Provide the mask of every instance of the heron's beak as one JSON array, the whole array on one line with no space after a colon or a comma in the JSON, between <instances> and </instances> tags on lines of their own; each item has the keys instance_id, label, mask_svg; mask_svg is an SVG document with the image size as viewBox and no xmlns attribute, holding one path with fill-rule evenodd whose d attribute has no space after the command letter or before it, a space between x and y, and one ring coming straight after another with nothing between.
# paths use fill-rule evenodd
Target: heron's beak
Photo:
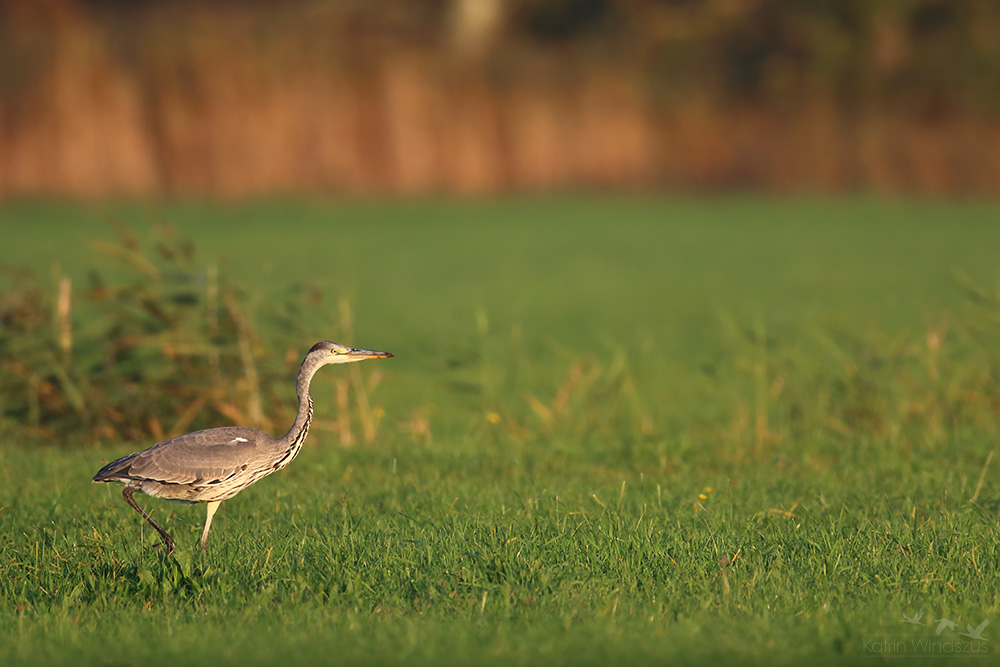
<instances>
[{"instance_id":1,"label":"heron's beak","mask_svg":"<svg viewBox=\"0 0 1000 667\"><path fill-rule=\"evenodd\" d=\"M392 357L395 355L389 352L361 349L352 348L343 354L353 360L375 359Z\"/></svg>"}]
</instances>

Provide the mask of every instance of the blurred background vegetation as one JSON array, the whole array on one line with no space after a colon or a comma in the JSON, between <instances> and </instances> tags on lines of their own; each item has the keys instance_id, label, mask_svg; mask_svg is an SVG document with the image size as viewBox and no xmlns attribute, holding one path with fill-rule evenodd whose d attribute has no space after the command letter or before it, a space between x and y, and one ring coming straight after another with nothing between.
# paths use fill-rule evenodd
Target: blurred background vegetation
<instances>
[{"instance_id":1,"label":"blurred background vegetation","mask_svg":"<svg viewBox=\"0 0 1000 667\"><path fill-rule=\"evenodd\" d=\"M991 295L991 279L975 269L994 265L989 209L907 208L905 225L871 232L886 213L869 204L832 208L828 200L784 209L747 200L661 207L642 197L647 193L734 192L991 196L1000 192L1000 8L994 0L342 0L332 1L0 0L0 283L0 390L4 431L45 439L150 440L222 422L280 430L294 410L287 384L313 334L396 351L391 340L354 340L352 308L382 301L358 318L379 332L396 332L400 322L430 322L402 343L421 346L443 376L464 368L476 379L449 380L456 393L479 392L470 429L503 420L519 438L528 419L554 425L570 394L515 382L508 364L530 363L543 344L567 353L567 368L545 366L535 380L566 376L567 387L605 381L638 438L663 427L649 415L663 381L626 374L641 345L671 359L719 345L717 312L749 302L759 308L726 313L731 331L774 325L760 313L782 308L781 294L825 300L838 285L854 285L852 300L864 304L883 273L909 274L939 264L910 313L929 307L958 263L973 274L968 283ZM374 440L383 411L368 399L383 371L352 371L337 380L338 421L316 423L343 441ZM536 328L485 363L482 340L463 345L464 327L449 327L457 311L479 332L501 312L505 329ZM101 202L154 202L155 215L108 205L115 231L82 208L21 207L18 200L60 198ZM625 198L514 205L497 194L624 192ZM160 220L168 202L204 199L225 200L223 208L177 209L182 235ZM603 376L584 358L609 340L622 368ZM417 439L430 436L430 398L399 427ZM995 387L989 375L974 383L981 406L993 406ZM918 214L947 220L964 234L915 222ZM852 323L847 348L865 349L865 333ZM714 234L690 253L673 250L677 243ZM937 386L943 404L962 405L953 387ZM303 211L312 194L342 203ZM370 209L341 204L405 195ZM766 412L758 403L752 412L759 444ZM668 350L671 330L697 331ZM534 310L509 311L525 295L534 295ZM464 209L450 195L487 196ZM818 261L827 273L797 280ZM443 340L453 347L447 359L433 357ZM829 248L840 248L841 261L822 263ZM222 238L196 260L194 246ZM475 281L502 275L502 290ZM788 413L830 414L814 405ZM920 234L904 253L899 239ZM582 414L603 414L596 399Z\"/></svg>"},{"instance_id":2,"label":"blurred background vegetation","mask_svg":"<svg viewBox=\"0 0 1000 667\"><path fill-rule=\"evenodd\" d=\"M309 345L323 337L386 349L398 356L385 364L358 364L316 377L316 442L440 447L447 451L591 451L630 461L635 448L652 448L681 468L692 446L769 461L779 453L876 442L888 453L907 447L938 447L970 434L993 442L1000 427L1000 295L996 254L1000 239L996 204L881 199L588 197L572 196L497 200L286 201L213 204L174 202L93 205L20 202L0 208L0 231L15 243L0 246L0 441L76 444L155 441L196 428L236 423L282 433L296 410L292 379ZM137 222L110 226L107 217Z\"/></svg>"},{"instance_id":3,"label":"blurred background vegetation","mask_svg":"<svg viewBox=\"0 0 1000 667\"><path fill-rule=\"evenodd\" d=\"M786 191L996 194L1000 185L1000 6L992 0L390 0L187 1L183 0L8 0L0 3L0 197L55 194L79 196L191 194L227 197L281 193L485 193L583 188L676 190L749 188Z\"/></svg>"}]
</instances>

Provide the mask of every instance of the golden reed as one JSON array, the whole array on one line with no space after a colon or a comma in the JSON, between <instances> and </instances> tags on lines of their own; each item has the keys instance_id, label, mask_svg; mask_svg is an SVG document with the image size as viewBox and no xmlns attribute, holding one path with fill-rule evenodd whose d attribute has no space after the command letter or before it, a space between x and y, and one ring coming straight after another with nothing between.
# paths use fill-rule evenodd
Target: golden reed
<instances>
[{"instance_id":1,"label":"golden reed","mask_svg":"<svg viewBox=\"0 0 1000 667\"><path fill-rule=\"evenodd\" d=\"M437 193L469 194L582 189L628 190L753 188L771 191L947 193L996 194L1000 189L1000 118L973 112L930 115L897 107L850 109L822 90L781 103L723 101L725 96L698 89L668 96L652 94L648 77L636 66L557 52L509 51L502 61L462 56L446 43L397 37L323 13L293 12L278 18L231 3L183 9L160 7L119 17L86 11L64 0L38 16L7 17L19 26L6 46L8 75L0 99L0 198L42 194L84 197L189 194L229 198L265 194L302 193L392 194Z\"/></svg>"}]
</instances>

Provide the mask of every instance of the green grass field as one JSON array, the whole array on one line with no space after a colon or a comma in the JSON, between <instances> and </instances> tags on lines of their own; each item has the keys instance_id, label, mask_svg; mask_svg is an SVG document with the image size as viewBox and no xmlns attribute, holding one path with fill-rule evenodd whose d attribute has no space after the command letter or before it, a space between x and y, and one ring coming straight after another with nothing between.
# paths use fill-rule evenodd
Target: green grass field
<instances>
[{"instance_id":1,"label":"green grass field","mask_svg":"<svg viewBox=\"0 0 1000 667\"><path fill-rule=\"evenodd\" d=\"M223 504L213 523L209 554L196 550L205 511L136 496L179 542L170 559L152 547L157 537L122 500L119 487L89 483L102 464L153 442L51 442L11 437L0 445L0 664L477 664L856 663L912 655L927 663L1000 663L1000 461L990 462L1000 431L1000 205L861 200L563 198L483 202L265 203L241 206L154 204L95 207L23 204L0 208L0 266L35 266L44 284L57 268L83 286L90 269L121 270L87 243L113 237L108 219L125 221L145 240L163 218L197 244L197 259L246 286L247 311L261 316L300 282L324 294L292 329L262 329L277 350L342 336L341 300L352 308L351 344L393 351L397 358L356 365L363 377L382 374L368 397L381 417L375 442L344 446L331 429L316 428L296 462ZM313 388L318 420L337 418L334 385L346 368L323 369ZM82 304L73 320L82 346L92 325ZM981 640L961 635L986 620ZM902 622L924 608L923 626Z\"/></svg>"}]
</instances>

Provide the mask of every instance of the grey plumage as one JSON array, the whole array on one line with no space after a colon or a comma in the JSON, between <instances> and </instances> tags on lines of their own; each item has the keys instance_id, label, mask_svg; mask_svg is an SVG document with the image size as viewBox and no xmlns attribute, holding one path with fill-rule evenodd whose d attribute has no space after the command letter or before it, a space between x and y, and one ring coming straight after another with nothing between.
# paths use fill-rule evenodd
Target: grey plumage
<instances>
[{"instance_id":1,"label":"grey plumage","mask_svg":"<svg viewBox=\"0 0 1000 667\"><path fill-rule=\"evenodd\" d=\"M205 549L212 518L220 503L236 495L250 484L288 465L300 450L312 422L313 404L309 391L311 379L320 367L333 363L346 363L367 359L392 357L391 353L353 348L325 341L313 346L303 361L296 382L299 407L294 424L282 438L276 439L262 431L244 427L222 427L193 432L167 440L109 463L94 476L93 482L119 482L126 486L122 493L127 503L135 509L160 533L169 554L174 548L174 540L131 497L137 491L150 496L183 503L207 502L207 518L200 545Z\"/></svg>"}]
</instances>

